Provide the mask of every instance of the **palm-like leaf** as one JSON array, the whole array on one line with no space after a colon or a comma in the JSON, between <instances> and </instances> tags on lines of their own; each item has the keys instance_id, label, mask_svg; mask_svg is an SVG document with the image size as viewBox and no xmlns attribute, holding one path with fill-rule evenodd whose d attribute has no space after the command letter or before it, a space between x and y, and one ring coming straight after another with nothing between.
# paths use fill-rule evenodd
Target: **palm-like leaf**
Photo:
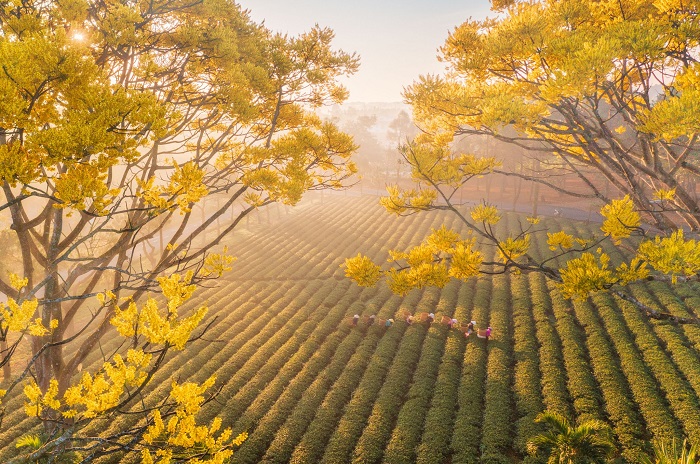
<instances>
[{"instance_id":1,"label":"palm-like leaf","mask_svg":"<svg viewBox=\"0 0 700 464\"><path fill-rule=\"evenodd\" d=\"M614 442L609 428L605 423L595 420L587 421L577 426L572 426L566 418L556 413L550 412L543 412L536 418L537 422L543 423L548 426L549 430L532 438L527 445L528 452L533 455L546 455L548 464L588 464L603 463L611 456L615 449Z\"/></svg>"},{"instance_id":2,"label":"palm-like leaf","mask_svg":"<svg viewBox=\"0 0 700 464\"><path fill-rule=\"evenodd\" d=\"M680 448L673 439L670 446L660 441L654 442L654 456L646 458L642 464L700 464L700 447L696 444L689 447L687 440L684 440Z\"/></svg>"}]
</instances>

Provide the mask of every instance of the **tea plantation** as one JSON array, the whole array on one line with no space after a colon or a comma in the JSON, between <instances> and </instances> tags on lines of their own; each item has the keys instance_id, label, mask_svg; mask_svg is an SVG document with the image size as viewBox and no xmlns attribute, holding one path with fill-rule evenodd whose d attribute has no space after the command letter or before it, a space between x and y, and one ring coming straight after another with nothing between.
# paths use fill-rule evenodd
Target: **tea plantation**
<instances>
[{"instance_id":1,"label":"tea plantation","mask_svg":"<svg viewBox=\"0 0 700 464\"><path fill-rule=\"evenodd\" d=\"M415 244L440 223L458 227L452 217L435 214L398 218L384 212L374 197L335 196L306 202L267 225L251 220L248 228L233 235L228 246L238 260L216 287L198 291L191 306L208 303L212 325L204 338L168 359L155 383L160 394L147 396L146 404L167 391L171 379L201 381L215 373L221 390L216 402L209 404L201 419L219 417L237 433L247 430L251 435L234 456L233 463L508 463L526 460L526 440L543 430L532 420L545 408L578 419L601 419L610 424L618 442L621 462L638 462L653 438L700 437L700 327L647 320L631 306L601 294L579 304L566 300L540 275L510 275L453 282L442 289L415 290L402 298L381 287L364 289L344 277L341 263L361 251L378 261L386 260L387 250ZM636 298L682 316L700 309L700 285L670 286L649 283L634 289ZM8 399L0 439L0 463L13 454L15 439L37 426L24 415L21 396ZM443 315L493 328L493 336L488 342L438 323ZM557 218L542 223L584 234L597 225ZM436 323L404 323L403 314L436 312ZM518 228L519 215L505 214L499 228ZM364 316L397 320L391 327L367 324ZM545 252L546 243L532 243L534 254ZM347 322L354 313L363 316L356 327ZM101 353L95 353L92 368L101 363ZM485 256L493 256L493 249L484 248ZM103 353L117 348L106 343Z\"/></svg>"}]
</instances>

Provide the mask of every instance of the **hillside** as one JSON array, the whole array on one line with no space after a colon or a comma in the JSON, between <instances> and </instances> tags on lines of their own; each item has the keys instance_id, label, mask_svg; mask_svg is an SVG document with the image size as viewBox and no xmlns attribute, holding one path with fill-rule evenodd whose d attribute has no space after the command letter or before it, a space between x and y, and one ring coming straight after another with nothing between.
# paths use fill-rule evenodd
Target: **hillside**
<instances>
[{"instance_id":1,"label":"hillside","mask_svg":"<svg viewBox=\"0 0 700 464\"><path fill-rule=\"evenodd\" d=\"M236 433L247 430L251 435L234 456L233 463L380 463L502 463L522 461L527 439L540 430L532 419L545 408L574 417L603 419L612 426L625 461L637 462L642 451L648 451L651 438L700 437L700 328L647 320L632 308L601 294L584 303L571 304L538 275L503 276L451 283L442 289L415 290L402 299L381 287L364 290L343 277L342 260L360 252L380 261L386 258L386 249L416 243L434 226L455 225L451 217L434 214L404 218L391 217L378 206L376 197L328 196L307 201L287 214L281 213L270 228L255 221L231 237L230 249L238 258L233 269L217 286L195 294L196 304L210 305L209 320L216 318L205 338L170 358L154 383L163 392L171 379L202 381L214 373L222 389L216 403L210 404L203 417L221 416ZM671 288L658 284L636 287L636 297L682 315L700 307L699 285ZM490 341L469 337L440 323L408 325L399 318L404 313L431 312L494 327ZM0 437L0 462L13 453L15 439L34 425L24 415L19 398L9 399ZM355 314L397 319L392 328L348 324L348 317ZM556 218L547 222L582 232L596 225ZM499 227L516 228L519 216L506 213ZM534 243L535 250L546 247L545 243Z\"/></svg>"}]
</instances>

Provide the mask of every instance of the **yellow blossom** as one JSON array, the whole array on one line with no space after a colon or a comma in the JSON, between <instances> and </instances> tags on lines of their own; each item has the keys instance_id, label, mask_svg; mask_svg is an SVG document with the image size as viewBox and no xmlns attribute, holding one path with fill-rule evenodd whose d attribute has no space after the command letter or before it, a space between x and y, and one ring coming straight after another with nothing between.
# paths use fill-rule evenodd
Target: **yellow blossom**
<instances>
[{"instance_id":1,"label":"yellow blossom","mask_svg":"<svg viewBox=\"0 0 700 464\"><path fill-rule=\"evenodd\" d=\"M467 241L457 244L451 252L451 265L449 271L449 275L456 278L465 280L470 277L477 276L482 262L483 262L483 257L481 253L473 249L475 241Z\"/></svg>"},{"instance_id":2,"label":"yellow blossom","mask_svg":"<svg viewBox=\"0 0 700 464\"><path fill-rule=\"evenodd\" d=\"M406 258L407 263L412 267L415 267L420 265L432 263L435 259L435 254L432 247L424 243L410 249Z\"/></svg>"},{"instance_id":3,"label":"yellow blossom","mask_svg":"<svg viewBox=\"0 0 700 464\"><path fill-rule=\"evenodd\" d=\"M450 278L448 270L444 263L422 263L416 266L412 266L408 272L411 282L412 288L422 288L426 286L434 286L440 288L444 287L448 283Z\"/></svg>"},{"instance_id":4,"label":"yellow blossom","mask_svg":"<svg viewBox=\"0 0 700 464\"><path fill-rule=\"evenodd\" d=\"M639 258L644 260L651 265L654 269L672 276L674 283L677 275L684 275L689 276L697 274L700 270L700 244L694 240L685 240L683 231L679 229L668 237L656 237L654 241L646 241L639 244L638 253Z\"/></svg>"},{"instance_id":5,"label":"yellow blossom","mask_svg":"<svg viewBox=\"0 0 700 464\"><path fill-rule=\"evenodd\" d=\"M237 436L232 443L232 444L236 446L240 446L248 437L248 433L247 432L243 432Z\"/></svg>"},{"instance_id":6,"label":"yellow blossom","mask_svg":"<svg viewBox=\"0 0 700 464\"><path fill-rule=\"evenodd\" d=\"M153 414L152 421L152 425L148 427L146 434L144 434L143 438L146 443L151 444L165 431L165 426L162 419L160 411L156 409Z\"/></svg>"},{"instance_id":7,"label":"yellow blossom","mask_svg":"<svg viewBox=\"0 0 700 464\"><path fill-rule=\"evenodd\" d=\"M609 259L608 255L601 253L598 262L593 254L589 253L583 253L580 258L575 258L568 261L566 268L560 269L562 282L559 287L566 298L586 299L590 293L605 289L609 287L616 282L616 278L608 267Z\"/></svg>"},{"instance_id":8,"label":"yellow blossom","mask_svg":"<svg viewBox=\"0 0 700 464\"><path fill-rule=\"evenodd\" d=\"M514 261L518 258L526 254L530 245L530 239L529 235L525 235L524 237L516 239L510 237L505 241L499 243L499 255L503 262Z\"/></svg>"},{"instance_id":9,"label":"yellow blossom","mask_svg":"<svg viewBox=\"0 0 700 464\"><path fill-rule=\"evenodd\" d=\"M358 285L368 287L374 286L379 280L381 276L380 267L372 262L370 258L369 258L360 254L352 258L346 258L344 265L345 267L345 276L354 280Z\"/></svg>"},{"instance_id":10,"label":"yellow blossom","mask_svg":"<svg viewBox=\"0 0 700 464\"><path fill-rule=\"evenodd\" d=\"M654 197L659 200L664 201L670 201L670 202L674 201L675 197L676 190L677 189L674 188L670 189L659 189L654 192Z\"/></svg>"},{"instance_id":11,"label":"yellow blossom","mask_svg":"<svg viewBox=\"0 0 700 464\"><path fill-rule=\"evenodd\" d=\"M41 318L36 318L33 322L28 325L28 330L31 335L40 337L45 335L49 333L49 329L46 328L43 324Z\"/></svg>"},{"instance_id":12,"label":"yellow blossom","mask_svg":"<svg viewBox=\"0 0 700 464\"><path fill-rule=\"evenodd\" d=\"M647 267L647 263L640 257L638 256L633 258L629 265L627 263L623 263L616 268L616 274L619 281L620 285L626 285L632 282L644 279L649 275L649 270Z\"/></svg>"},{"instance_id":13,"label":"yellow blossom","mask_svg":"<svg viewBox=\"0 0 700 464\"><path fill-rule=\"evenodd\" d=\"M0 328L16 332L26 331L32 323L31 321L35 313L38 306L38 299L26 300L19 304L11 298L8 299L6 308L0 305Z\"/></svg>"},{"instance_id":14,"label":"yellow blossom","mask_svg":"<svg viewBox=\"0 0 700 464\"><path fill-rule=\"evenodd\" d=\"M18 291L25 287L28 283L28 278L20 278L17 274L13 273L9 273L10 285L13 288Z\"/></svg>"},{"instance_id":15,"label":"yellow blossom","mask_svg":"<svg viewBox=\"0 0 700 464\"><path fill-rule=\"evenodd\" d=\"M247 437L245 432L239 435L232 441L232 432L229 427L217 434L221 429L222 422L220 418L215 418L209 426L196 424L195 414L201 409L204 400L204 392L213 386L216 377L211 377L201 384L189 382L181 384L173 382L170 396L175 406L174 413L165 424L159 410L154 411L151 422L144 436L144 441L151 445L166 444L164 448L159 447L155 453L157 457L162 458L172 459L176 456L181 457L178 453L183 452L182 457L186 456L187 450L204 448L211 455L207 461L200 461L196 459L190 462L224 463L232 454L231 446L240 446ZM151 454L143 460L154 459Z\"/></svg>"},{"instance_id":16,"label":"yellow blossom","mask_svg":"<svg viewBox=\"0 0 700 464\"><path fill-rule=\"evenodd\" d=\"M387 284L393 293L400 295L404 295L408 293L413 288L411 276L405 271L400 271L395 269L391 269L386 273L387 280Z\"/></svg>"},{"instance_id":17,"label":"yellow blossom","mask_svg":"<svg viewBox=\"0 0 700 464\"><path fill-rule=\"evenodd\" d=\"M193 161L181 166L176 162L172 162L175 170L171 177L167 190L170 195L176 196L176 201L180 209L181 215L191 211L190 205L199 201L208 194L208 190L203 182L204 175L204 171L197 166Z\"/></svg>"},{"instance_id":18,"label":"yellow blossom","mask_svg":"<svg viewBox=\"0 0 700 464\"><path fill-rule=\"evenodd\" d=\"M601 230L612 238L615 244L619 244L621 239L630 236L632 230L639 227L641 222L640 215L634 209L634 205L627 194L622 200L614 200L602 208L601 213L605 218Z\"/></svg>"},{"instance_id":19,"label":"yellow blossom","mask_svg":"<svg viewBox=\"0 0 700 464\"><path fill-rule=\"evenodd\" d=\"M397 186L390 186L386 188L390 196L380 198L380 204L391 213L401 214L410 209L417 210L425 210L430 206L437 197L437 193L433 190L429 189L409 190L402 190Z\"/></svg>"},{"instance_id":20,"label":"yellow blossom","mask_svg":"<svg viewBox=\"0 0 700 464\"><path fill-rule=\"evenodd\" d=\"M444 225L439 229L433 229L430 235L425 239L425 243L431 247L434 252L446 251L453 247L459 240L460 238L458 233L450 229L447 229Z\"/></svg>"},{"instance_id":21,"label":"yellow blossom","mask_svg":"<svg viewBox=\"0 0 700 464\"><path fill-rule=\"evenodd\" d=\"M23 390L24 394L28 401L25 401L24 405L25 409L25 413L29 416L39 416L43 409L41 402L41 398L42 394L40 387L33 381L32 381L26 385Z\"/></svg>"},{"instance_id":22,"label":"yellow blossom","mask_svg":"<svg viewBox=\"0 0 700 464\"><path fill-rule=\"evenodd\" d=\"M55 379L51 379L47 390L42 401L46 406L54 410L58 410L60 407L60 401L56 397L58 394L58 381Z\"/></svg>"},{"instance_id":23,"label":"yellow blossom","mask_svg":"<svg viewBox=\"0 0 700 464\"><path fill-rule=\"evenodd\" d=\"M193 272L189 270L182 280L180 275L176 273L171 275L168 277L160 277L157 279L163 295L168 301L168 309L170 313L176 313L177 308L190 298L196 289L196 285L192 284Z\"/></svg>"},{"instance_id":24,"label":"yellow blossom","mask_svg":"<svg viewBox=\"0 0 700 464\"><path fill-rule=\"evenodd\" d=\"M477 205L472 209L471 214L472 219L476 222L480 222L493 225L498 223L500 219L497 208L495 206L485 205Z\"/></svg>"},{"instance_id":25,"label":"yellow blossom","mask_svg":"<svg viewBox=\"0 0 700 464\"><path fill-rule=\"evenodd\" d=\"M154 464L155 462L153 458L153 457L148 449L145 448L141 450L141 452L142 464Z\"/></svg>"},{"instance_id":26,"label":"yellow blossom","mask_svg":"<svg viewBox=\"0 0 700 464\"><path fill-rule=\"evenodd\" d=\"M200 273L201 275L206 276L214 275L217 277L221 277L223 273L231 270L232 268L231 264L235 261L236 258L227 254L229 248L225 246L222 253L214 253L210 254L205 258L204 265Z\"/></svg>"},{"instance_id":27,"label":"yellow blossom","mask_svg":"<svg viewBox=\"0 0 700 464\"><path fill-rule=\"evenodd\" d=\"M550 250L554 251L558 248L562 248L564 249L573 247L573 236L565 233L564 231L560 231L555 233L547 233L548 238L547 242Z\"/></svg>"},{"instance_id":28,"label":"yellow blossom","mask_svg":"<svg viewBox=\"0 0 700 464\"><path fill-rule=\"evenodd\" d=\"M110 321L110 322L123 337L132 337L136 332L138 320L138 309L135 302L131 301L125 310L118 307L115 310L115 314Z\"/></svg>"},{"instance_id":29,"label":"yellow blossom","mask_svg":"<svg viewBox=\"0 0 700 464\"><path fill-rule=\"evenodd\" d=\"M99 293L96 296L96 297L98 301L101 305L104 305L108 300L112 300L116 297L114 293L110 291L105 291L107 292Z\"/></svg>"},{"instance_id":30,"label":"yellow blossom","mask_svg":"<svg viewBox=\"0 0 700 464\"><path fill-rule=\"evenodd\" d=\"M138 183L139 189L136 194L138 198L139 196L148 206L152 207L151 215L156 215L170 207L171 203L166 198L164 187L159 185L154 185L155 181L155 177L153 176L144 182L138 179L136 179Z\"/></svg>"}]
</instances>

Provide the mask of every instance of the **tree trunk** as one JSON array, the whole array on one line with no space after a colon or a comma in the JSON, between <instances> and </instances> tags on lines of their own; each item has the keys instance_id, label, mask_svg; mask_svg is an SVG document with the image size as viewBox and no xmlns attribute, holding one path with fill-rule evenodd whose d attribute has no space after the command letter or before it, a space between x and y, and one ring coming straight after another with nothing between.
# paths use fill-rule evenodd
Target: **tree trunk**
<instances>
[{"instance_id":1,"label":"tree trunk","mask_svg":"<svg viewBox=\"0 0 700 464\"><path fill-rule=\"evenodd\" d=\"M61 303L57 301L60 295L59 269L55 263L59 254L59 242L62 235L63 223L63 211L59 209L52 212L53 217L51 222L52 228L48 245L46 274L48 279L45 289L44 302L41 312L42 324L48 329L52 319L57 319L59 326L63 323ZM61 375L64 361L61 344L44 349L37 359L37 383L44 392L49 386L51 379L58 379ZM42 337L35 337L34 354L47 343L60 341L62 331L57 331Z\"/></svg>"},{"instance_id":2,"label":"tree trunk","mask_svg":"<svg viewBox=\"0 0 700 464\"><path fill-rule=\"evenodd\" d=\"M520 200L520 196L522 189L522 178L518 177L516 181L515 189L513 197L513 203L512 210L517 212L517 206ZM523 175L523 166L521 161L519 168L520 174Z\"/></svg>"},{"instance_id":3,"label":"tree trunk","mask_svg":"<svg viewBox=\"0 0 700 464\"><path fill-rule=\"evenodd\" d=\"M11 378L12 373L10 360L9 359L3 367L3 380L4 382L8 382ZM7 342L6 340L2 340L1 342L0 340L0 351L1 351L5 352L8 348Z\"/></svg>"},{"instance_id":4,"label":"tree trunk","mask_svg":"<svg viewBox=\"0 0 700 464\"><path fill-rule=\"evenodd\" d=\"M532 216L535 217L538 215L539 189L540 183L535 182L532 191L532 199L533 203ZM540 165L539 164L539 160L535 160L535 166L534 171L539 172Z\"/></svg>"}]
</instances>

